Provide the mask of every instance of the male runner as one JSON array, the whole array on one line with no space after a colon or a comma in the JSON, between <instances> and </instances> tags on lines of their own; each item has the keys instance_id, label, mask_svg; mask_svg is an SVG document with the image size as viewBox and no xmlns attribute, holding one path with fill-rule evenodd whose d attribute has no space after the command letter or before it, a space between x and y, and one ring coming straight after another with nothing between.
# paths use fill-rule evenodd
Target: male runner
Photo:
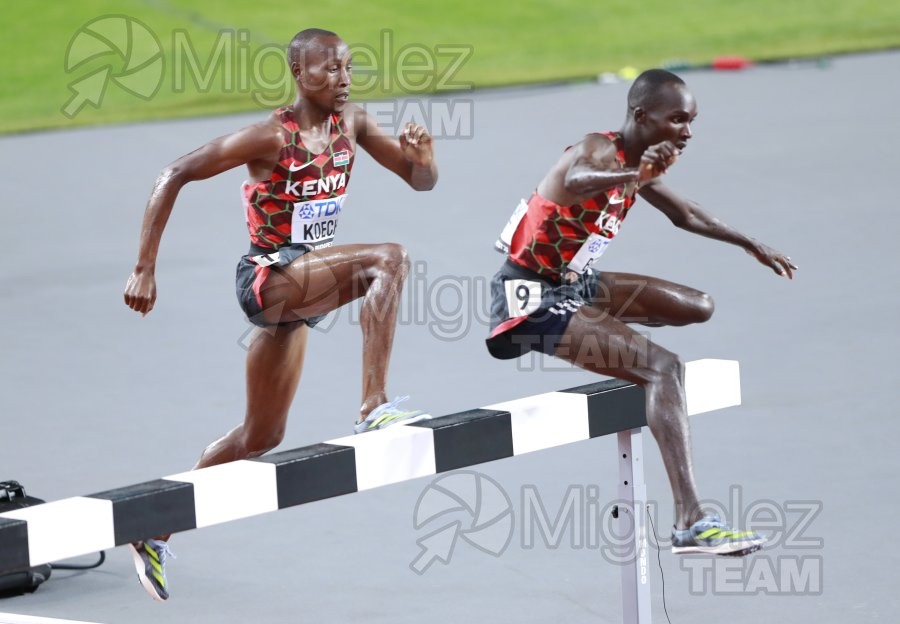
<instances>
[{"instance_id":1,"label":"male runner","mask_svg":"<svg viewBox=\"0 0 900 624\"><path fill-rule=\"evenodd\" d=\"M410 265L404 248L394 243L331 246L343 205L358 142L379 163L402 178L415 190L431 190L437 181L431 137L423 127L408 123L398 141L385 135L363 109L348 102L351 77L351 55L346 43L333 32L310 28L297 34L288 48L288 62L298 90L294 104L277 110L266 120L210 142L170 164L158 177L144 215L138 260L124 292L125 304L144 315L151 311L156 300L155 263L162 232L180 189L189 182L204 179L245 164L250 178L241 188L251 243L237 267L237 296L250 321L258 326L248 350L246 368L248 397L244 422L205 449L195 469L261 455L281 443L289 409L299 381L309 329L332 310L360 297L363 340L363 397L355 432L360 433L400 422L411 423L431 416L420 410L401 409L397 404L404 399L386 400L385 383L401 290ZM165 536L133 544L135 563L143 587L157 600L168 599L165 560L170 555Z\"/></svg>"},{"instance_id":2,"label":"male runner","mask_svg":"<svg viewBox=\"0 0 900 624\"><path fill-rule=\"evenodd\" d=\"M790 278L795 267L787 257L729 227L670 190L659 179L682 153L691 137L691 124L697 116L697 104L682 80L671 72L655 69L640 74L629 91L626 121L619 132L592 133L565 151L541 181L529 200L520 204L496 244L509 257L492 280L492 331L486 343L492 356L509 360L534 350L563 359L589 371L634 382L645 388L647 422L660 448L676 504L673 553L700 552L740 556L759 549L765 540L756 533L734 531L713 514L705 515L700 506L692 470L684 387L684 367L678 356L657 345L627 325L634 322L649 326L682 325L707 321L713 312L713 300L704 292L652 277L591 269L613 239L638 194L683 230L737 245L782 276Z\"/></svg>"}]
</instances>

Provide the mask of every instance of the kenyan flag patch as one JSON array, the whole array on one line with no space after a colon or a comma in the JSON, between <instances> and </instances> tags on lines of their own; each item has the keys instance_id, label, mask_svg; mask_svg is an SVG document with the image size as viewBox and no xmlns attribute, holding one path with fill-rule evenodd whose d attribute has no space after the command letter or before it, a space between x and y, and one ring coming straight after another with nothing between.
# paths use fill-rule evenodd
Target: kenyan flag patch
<instances>
[{"instance_id":1,"label":"kenyan flag patch","mask_svg":"<svg viewBox=\"0 0 900 624\"><path fill-rule=\"evenodd\" d=\"M343 151L336 152L333 157L333 162L334 166L344 166L349 164L350 158L350 154L348 150L341 150Z\"/></svg>"}]
</instances>

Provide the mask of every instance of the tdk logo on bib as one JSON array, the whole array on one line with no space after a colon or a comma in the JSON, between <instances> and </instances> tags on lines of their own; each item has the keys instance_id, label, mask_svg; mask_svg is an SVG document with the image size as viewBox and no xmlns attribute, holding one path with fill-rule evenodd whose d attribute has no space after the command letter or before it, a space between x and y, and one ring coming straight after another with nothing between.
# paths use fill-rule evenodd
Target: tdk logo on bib
<instances>
[{"instance_id":1,"label":"tdk logo on bib","mask_svg":"<svg viewBox=\"0 0 900 624\"><path fill-rule=\"evenodd\" d=\"M295 203L292 221L292 243L307 244L317 248L329 246L334 237L340 213L347 194L331 198Z\"/></svg>"}]
</instances>

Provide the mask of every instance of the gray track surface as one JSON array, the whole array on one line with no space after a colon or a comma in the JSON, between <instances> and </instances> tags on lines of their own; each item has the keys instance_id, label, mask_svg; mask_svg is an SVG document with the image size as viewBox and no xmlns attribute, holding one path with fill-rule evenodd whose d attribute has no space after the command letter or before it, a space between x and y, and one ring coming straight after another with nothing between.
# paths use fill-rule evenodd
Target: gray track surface
<instances>
[{"instance_id":1,"label":"gray track surface","mask_svg":"<svg viewBox=\"0 0 900 624\"><path fill-rule=\"evenodd\" d=\"M704 289L717 300L716 316L702 327L653 329L652 337L688 360L709 357L740 359L745 405L693 420L695 467L702 496L727 501L732 485L742 487L741 519L755 502L819 501L823 508L800 537L822 539L822 546L802 551L782 544L760 554L778 571L786 558L820 556L823 575L818 595L692 593L690 576L668 551L661 553L672 622L895 622L897 551L891 544L896 512L898 347L898 211L894 201L898 162L900 91L888 77L900 73L900 53L839 58L831 68L772 66L739 73L693 72L685 76L700 102L694 140L667 179L670 185L734 226L790 254L801 267L793 283L779 278L740 250L681 232L640 201L600 268L656 275ZM184 189L167 229L158 263L158 307L144 319L122 305L122 288L135 259L140 219L154 176L165 164L209 139L260 119L260 114L17 136L0 139L0 161L7 197L0 237L1 434L0 478L16 478L43 499L83 495L179 472L193 464L204 445L241 420L244 398L242 335L249 329L234 299L233 268L247 242L237 190L244 173L236 170ZM532 484L554 514L571 486L597 484L602 502L616 498L615 440L607 438L481 466L510 495L518 522L509 549L494 558L460 540L449 564L436 563L421 577L408 569L424 533L413 528L413 508L428 479L344 497L175 536L170 574L173 597L164 607L150 601L138 587L126 549L116 549L101 569L81 574L58 572L36 594L0 602L0 611L119 624L165 621L190 623L297 622L620 622L620 572L595 548L580 548L564 535L558 547L523 548L521 488ZM420 265L404 296L405 319L397 332L389 389L438 414L589 382L593 377L538 359L523 363L492 361L484 350L486 281L501 260L490 245L518 199L528 193L562 148L589 131L619 127L627 85L583 85L475 93L475 138L437 142L441 181L432 193L415 193L364 155L359 158L339 234L340 242L400 241ZM282 450L349 434L358 407L360 332L353 316L344 310L324 331L312 333L305 369ZM672 514L668 484L651 437L646 440L649 495L659 504L657 529L667 536ZM655 552L650 559L656 621L664 621ZM787 525L798 530L799 514L788 515Z\"/></svg>"}]
</instances>

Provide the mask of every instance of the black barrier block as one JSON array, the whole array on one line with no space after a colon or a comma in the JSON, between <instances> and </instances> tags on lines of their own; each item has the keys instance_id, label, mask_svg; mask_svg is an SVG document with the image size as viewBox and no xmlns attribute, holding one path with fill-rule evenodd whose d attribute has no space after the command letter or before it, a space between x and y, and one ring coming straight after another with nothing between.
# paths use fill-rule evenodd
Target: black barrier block
<instances>
[{"instance_id":1,"label":"black barrier block","mask_svg":"<svg viewBox=\"0 0 900 624\"><path fill-rule=\"evenodd\" d=\"M160 479L91 495L91 498L110 500L113 504L115 543L120 545L159 535L196 529L195 503L192 483Z\"/></svg>"},{"instance_id":2,"label":"black barrier block","mask_svg":"<svg viewBox=\"0 0 900 624\"><path fill-rule=\"evenodd\" d=\"M26 521L6 518L0 518L0 569L3 573L27 569L29 565L28 534Z\"/></svg>"},{"instance_id":3,"label":"black barrier block","mask_svg":"<svg viewBox=\"0 0 900 624\"><path fill-rule=\"evenodd\" d=\"M513 456L511 417L509 412L483 409L475 409L414 423L409 426L433 429L434 435L434 443L436 471L438 473Z\"/></svg>"},{"instance_id":4,"label":"black barrier block","mask_svg":"<svg viewBox=\"0 0 900 624\"><path fill-rule=\"evenodd\" d=\"M589 435L593 438L642 427L647 425L645 407L645 396L643 388L631 382L619 380L608 380L565 390L563 392L582 394L588 397Z\"/></svg>"},{"instance_id":5,"label":"black barrier block","mask_svg":"<svg viewBox=\"0 0 900 624\"><path fill-rule=\"evenodd\" d=\"M253 461L275 464L276 472L279 509L358 491L356 476L355 449L352 447L321 443L296 449L264 456Z\"/></svg>"}]
</instances>

